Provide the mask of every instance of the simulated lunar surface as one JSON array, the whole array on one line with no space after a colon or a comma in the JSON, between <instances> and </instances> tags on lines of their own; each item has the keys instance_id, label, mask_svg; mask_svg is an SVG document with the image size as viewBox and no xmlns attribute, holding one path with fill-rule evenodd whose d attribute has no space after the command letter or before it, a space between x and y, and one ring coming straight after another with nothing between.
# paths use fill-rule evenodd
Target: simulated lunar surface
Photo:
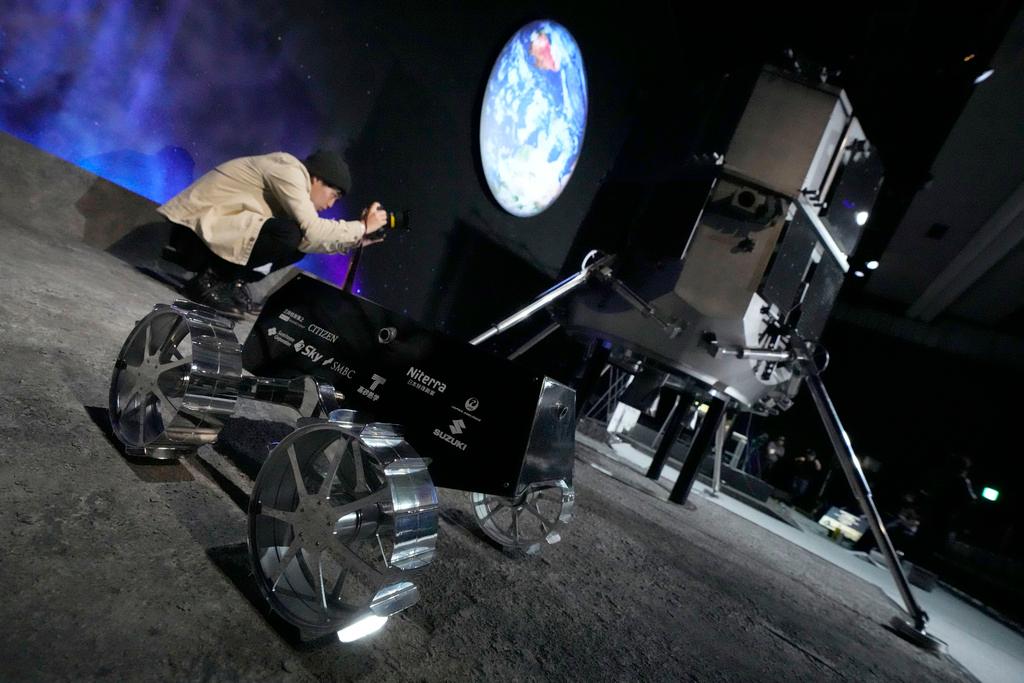
<instances>
[{"instance_id":1,"label":"simulated lunar surface","mask_svg":"<svg viewBox=\"0 0 1024 683\"><path fill-rule=\"evenodd\" d=\"M5 547L0 563L5 590L0 606L0 680L603 680L968 681L972 678L951 658L924 653L893 635L884 625L900 611L877 589L694 494L695 510L669 504L665 488L582 446L577 446L575 516L559 543L534 556L508 554L488 541L476 527L467 492L441 489L438 558L420 580L421 600L372 637L346 646L330 638L305 644L266 607L248 564L245 547L248 494L272 442L282 440L293 427L294 415L242 400L216 443L179 462L161 463L126 457L111 435L106 411L113 360L129 331L155 304L176 298L167 286L97 248L30 228L19 219L30 213L6 210L0 216L0 473L0 527Z\"/></svg>"}]
</instances>

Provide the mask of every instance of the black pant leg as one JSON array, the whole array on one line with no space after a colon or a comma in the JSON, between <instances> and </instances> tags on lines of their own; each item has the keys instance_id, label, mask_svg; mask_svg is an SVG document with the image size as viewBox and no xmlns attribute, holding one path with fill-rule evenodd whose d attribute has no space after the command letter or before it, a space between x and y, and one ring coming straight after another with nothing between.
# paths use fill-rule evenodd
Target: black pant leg
<instances>
[{"instance_id":1,"label":"black pant leg","mask_svg":"<svg viewBox=\"0 0 1024 683\"><path fill-rule=\"evenodd\" d=\"M168 243L170 250L164 254L168 259L190 271L199 272L206 270L213 255L202 239L187 227L168 221L171 227Z\"/></svg>"},{"instance_id":2,"label":"black pant leg","mask_svg":"<svg viewBox=\"0 0 1024 683\"><path fill-rule=\"evenodd\" d=\"M214 254L200 236L187 227L172 223L170 243L181 256L181 265L198 273L210 268L219 279L227 280L246 279L258 279L261 275L251 270L267 263L272 263L272 270L276 270L296 262L304 255L298 248L303 235L296 221L290 219L270 218L264 222L249 258L245 266L232 263Z\"/></svg>"},{"instance_id":3,"label":"black pant leg","mask_svg":"<svg viewBox=\"0 0 1024 683\"><path fill-rule=\"evenodd\" d=\"M258 280L262 275L252 269L271 262L270 270L277 270L298 261L304 255L299 250L299 244L302 240L302 231L298 223L289 218L268 218L262 225L246 266L225 260L214 254L203 240L196 232L182 225L172 222L170 244L179 257L176 261L190 270L201 272L209 268L215 272L219 280Z\"/></svg>"},{"instance_id":4,"label":"black pant leg","mask_svg":"<svg viewBox=\"0 0 1024 683\"><path fill-rule=\"evenodd\" d=\"M187 269L197 273L201 273L211 269L218 279L227 280L232 280L241 278L247 269L243 266L231 263L214 254L201 237L188 227L171 222L171 234L168 242L176 254L173 260Z\"/></svg>"},{"instance_id":5,"label":"black pant leg","mask_svg":"<svg viewBox=\"0 0 1024 683\"><path fill-rule=\"evenodd\" d=\"M255 268L269 263L273 264L271 270L276 270L296 262L302 258L303 254L299 249L303 234L297 222L291 219L274 217L264 222L247 263L247 268Z\"/></svg>"}]
</instances>

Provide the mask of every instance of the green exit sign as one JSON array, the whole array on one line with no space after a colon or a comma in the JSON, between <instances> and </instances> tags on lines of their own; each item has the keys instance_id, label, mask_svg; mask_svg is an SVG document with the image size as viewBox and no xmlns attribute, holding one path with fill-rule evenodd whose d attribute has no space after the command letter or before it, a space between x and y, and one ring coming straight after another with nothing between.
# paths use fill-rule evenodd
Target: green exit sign
<instances>
[{"instance_id":1,"label":"green exit sign","mask_svg":"<svg viewBox=\"0 0 1024 683\"><path fill-rule=\"evenodd\" d=\"M1000 493L998 490L988 487L984 487L981 494L984 499L995 502L999 497Z\"/></svg>"}]
</instances>

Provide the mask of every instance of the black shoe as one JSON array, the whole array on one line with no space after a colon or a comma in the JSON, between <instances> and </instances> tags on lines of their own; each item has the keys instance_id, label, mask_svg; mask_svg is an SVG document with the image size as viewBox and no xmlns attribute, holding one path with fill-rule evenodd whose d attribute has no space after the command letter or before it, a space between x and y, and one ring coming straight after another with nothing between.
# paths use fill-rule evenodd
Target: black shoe
<instances>
[{"instance_id":1,"label":"black shoe","mask_svg":"<svg viewBox=\"0 0 1024 683\"><path fill-rule=\"evenodd\" d=\"M235 299L235 282L220 280L213 271L207 269L187 282L182 289L182 293L194 302L207 306L225 315L235 318L242 318L247 310Z\"/></svg>"},{"instance_id":2,"label":"black shoe","mask_svg":"<svg viewBox=\"0 0 1024 683\"><path fill-rule=\"evenodd\" d=\"M237 305L246 313L258 315L262 307L255 302L252 298L245 280L241 279L236 279L231 284L231 295Z\"/></svg>"}]
</instances>

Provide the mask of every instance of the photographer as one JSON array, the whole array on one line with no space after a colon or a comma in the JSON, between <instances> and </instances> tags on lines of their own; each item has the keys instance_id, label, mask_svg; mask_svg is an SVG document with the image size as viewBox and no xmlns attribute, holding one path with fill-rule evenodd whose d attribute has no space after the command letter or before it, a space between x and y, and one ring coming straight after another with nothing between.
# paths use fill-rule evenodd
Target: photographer
<instances>
[{"instance_id":1,"label":"photographer","mask_svg":"<svg viewBox=\"0 0 1024 683\"><path fill-rule=\"evenodd\" d=\"M359 221L323 219L316 214L329 208L352 188L349 168L338 153L320 150L302 161L284 151L234 159L217 166L157 210L173 224L169 248L187 268L198 273L182 290L191 299L234 317L255 310L244 283L300 260L304 253L336 253L380 241L375 233L384 226L388 216L376 201L364 210Z\"/></svg>"}]
</instances>

